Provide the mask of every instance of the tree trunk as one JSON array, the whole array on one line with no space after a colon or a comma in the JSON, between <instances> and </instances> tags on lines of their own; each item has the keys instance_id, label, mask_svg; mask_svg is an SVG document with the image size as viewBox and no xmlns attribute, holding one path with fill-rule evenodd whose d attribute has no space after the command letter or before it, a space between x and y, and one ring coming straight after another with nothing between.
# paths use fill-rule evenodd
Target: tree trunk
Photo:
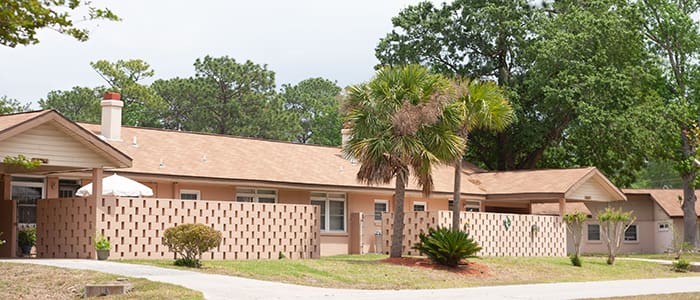
<instances>
[{"instance_id":1,"label":"tree trunk","mask_svg":"<svg viewBox=\"0 0 700 300\"><path fill-rule=\"evenodd\" d=\"M615 259L615 255L609 255L607 260L607 264L612 265L614 265Z\"/></svg>"},{"instance_id":2,"label":"tree trunk","mask_svg":"<svg viewBox=\"0 0 700 300\"><path fill-rule=\"evenodd\" d=\"M393 233L391 239L390 257L397 258L402 256L403 244L404 215L404 207L405 185L404 178L400 175L396 176L395 195L395 204L393 226Z\"/></svg>"},{"instance_id":3,"label":"tree trunk","mask_svg":"<svg viewBox=\"0 0 700 300\"><path fill-rule=\"evenodd\" d=\"M693 247L696 245L697 227L697 216L695 208L696 199L695 192L695 182L697 173L696 166L692 166L691 171L685 174L682 174L682 184L684 197L682 206L684 214L684 241ZM683 128L683 132L681 136L682 140L682 147L683 157L689 159L693 158L695 150L691 143L694 143L690 139L687 133L687 128Z\"/></svg>"},{"instance_id":4,"label":"tree trunk","mask_svg":"<svg viewBox=\"0 0 700 300\"><path fill-rule=\"evenodd\" d=\"M454 171L455 169L454 178L453 206L452 209L452 229L456 231L460 229L460 214L462 205L461 202L461 184L462 166L462 162L460 158L455 164Z\"/></svg>"}]
</instances>

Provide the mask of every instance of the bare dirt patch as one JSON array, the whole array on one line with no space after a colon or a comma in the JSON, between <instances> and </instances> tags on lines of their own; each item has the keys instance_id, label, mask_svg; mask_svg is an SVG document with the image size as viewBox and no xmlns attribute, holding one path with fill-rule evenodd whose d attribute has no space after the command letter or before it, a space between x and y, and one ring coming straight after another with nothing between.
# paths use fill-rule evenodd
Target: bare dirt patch
<instances>
[{"instance_id":1,"label":"bare dirt patch","mask_svg":"<svg viewBox=\"0 0 700 300\"><path fill-rule=\"evenodd\" d=\"M427 258L415 257L402 257L400 258L390 258L382 259L381 262L397 265L424 268L435 270L446 271L467 276L481 276L486 277L491 276L490 268L486 265L470 261L463 260L456 268L452 268L438 264Z\"/></svg>"}]
</instances>

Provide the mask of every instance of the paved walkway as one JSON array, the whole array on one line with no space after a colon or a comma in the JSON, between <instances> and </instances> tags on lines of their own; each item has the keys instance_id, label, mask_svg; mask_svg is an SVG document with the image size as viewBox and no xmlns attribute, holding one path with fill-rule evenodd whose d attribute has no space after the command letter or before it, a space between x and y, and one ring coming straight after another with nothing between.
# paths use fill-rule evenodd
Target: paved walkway
<instances>
[{"instance_id":1,"label":"paved walkway","mask_svg":"<svg viewBox=\"0 0 700 300\"><path fill-rule=\"evenodd\" d=\"M379 291L319 288L302 286L219 275L206 274L197 272L103 261L68 259L26 259L22 260L0 260L2 262L28 263L76 269L84 269L116 274L123 276L138 277L180 285L195 290L202 291L208 300L228 299L345 299L349 300L374 299L397 299L414 300L458 298L468 297L472 299L567 299L640 295L691 292L700 292L700 277L690 277L655 279L543 284L499 286L486 287L424 290L385 290Z\"/></svg>"}]
</instances>

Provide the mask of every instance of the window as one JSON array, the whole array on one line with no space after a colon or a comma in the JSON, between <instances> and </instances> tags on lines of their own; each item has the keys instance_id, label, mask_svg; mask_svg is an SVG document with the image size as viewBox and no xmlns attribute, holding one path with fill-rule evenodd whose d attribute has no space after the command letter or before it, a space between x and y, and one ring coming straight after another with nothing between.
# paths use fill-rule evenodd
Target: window
<instances>
[{"instance_id":1,"label":"window","mask_svg":"<svg viewBox=\"0 0 700 300\"><path fill-rule=\"evenodd\" d=\"M465 209L462 211L475 212L479 212L480 210L480 201L467 201L463 200L464 206L465 204ZM451 198L448 202L448 211L452 211L454 204L454 202Z\"/></svg>"},{"instance_id":2,"label":"window","mask_svg":"<svg viewBox=\"0 0 700 300\"><path fill-rule=\"evenodd\" d=\"M200 198L200 191L198 190L189 190L183 189L181 190L180 191L180 199L185 200L199 200Z\"/></svg>"},{"instance_id":3,"label":"window","mask_svg":"<svg viewBox=\"0 0 700 300\"><path fill-rule=\"evenodd\" d=\"M311 204L320 206L321 218L321 230L329 232L344 232L346 227L346 217L345 215L346 211L345 206L346 194L341 193L311 192Z\"/></svg>"},{"instance_id":4,"label":"window","mask_svg":"<svg viewBox=\"0 0 700 300\"><path fill-rule=\"evenodd\" d=\"M465 201L466 209L466 211L471 212L479 212L481 207L481 202L479 201Z\"/></svg>"},{"instance_id":5,"label":"window","mask_svg":"<svg viewBox=\"0 0 700 300\"><path fill-rule=\"evenodd\" d=\"M587 227L587 231L588 241L600 241L600 225L598 224L588 224Z\"/></svg>"},{"instance_id":6,"label":"window","mask_svg":"<svg viewBox=\"0 0 700 300\"><path fill-rule=\"evenodd\" d=\"M239 202L246 202L269 203L276 203L277 197L277 190L267 189L243 188L238 188L236 191L236 200Z\"/></svg>"},{"instance_id":7,"label":"window","mask_svg":"<svg viewBox=\"0 0 700 300\"><path fill-rule=\"evenodd\" d=\"M427 203L425 202L414 202L413 205L413 211L426 211L427 209Z\"/></svg>"},{"instance_id":8,"label":"window","mask_svg":"<svg viewBox=\"0 0 700 300\"><path fill-rule=\"evenodd\" d=\"M377 222L381 222L381 214L384 212L388 212L388 201L386 200L375 200L374 203L374 220Z\"/></svg>"},{"instance_id":9,"label":"window","mask_svg":"<svg viewBox=\"0 0 700 300\"><path fill-rule=\"evenodd\" d=\"M631 242L636 242L638 237L637 230L637 225L630 225L626 230L624 234L624 241Z\"/></svg>"},{"instance_id":10,"label":"window","mask_svg":"<svg viewBox=\"0 0 700 300\"><path fill-rule=\"evenodd\" d=\"M75 197L75 194L80 187L80 183L79 180L75 180L59 179L59 188L58 197L61 198L71 198Z\"/></svg>"},{"instance_id":11,"label":"window","mask_svg":"<svg viewBox=\"0 0 700 300\"><path fill-rule=\"evenodd\" d=\"M17 201L17 219L18 225L22 226L28 224L36 224L36 212L37 200L44 198L44 179L35 177L13 177L11 179L11 195L12 199Z\"/></svg>"},{"instance_id":12,"label":"window","mask_svg":"<svg viewBox=\"0 0 700 300\"><path fill-rule=\"evenodd\" d=\"M670 230L670 223L659 223L658 226L658 231L661 232L665 232Z\"/></svg>"}]
</instances>

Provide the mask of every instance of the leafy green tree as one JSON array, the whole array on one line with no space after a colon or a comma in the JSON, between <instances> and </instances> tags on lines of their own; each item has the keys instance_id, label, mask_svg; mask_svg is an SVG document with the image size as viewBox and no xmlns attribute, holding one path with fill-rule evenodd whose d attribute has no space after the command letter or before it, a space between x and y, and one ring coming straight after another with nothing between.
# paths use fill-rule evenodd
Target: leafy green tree
<instances>
[{"instance_id":1,"label":"leafy green tree","mask_svg":"<svg viewBox=\"0 0 700 300\"><path fill-rule=\"evenodd\" d=\"M94 88L80 87L77 86L67 91L53 91L49 92L45 99L41 99L38 103L42 109L55 109L72 121L78 122L99 123L101 119L101 110L100 105L101 93Z\"/></svg>"},{"instance_id":2,"label":"leafy green tree","mask_svg":"<svg viewBox=\"0 0 700 300\"><path fill-rule=\"evenodd\" d=\"M194 124L198 121L195 117L195 112L198 108L195 105L203 100L204 94L201 88L204 84L202 79L194 78L177 78L162 80L162 79L154 81L151 87L156 94L162 99L166 108L161 112L160 117L163 128L177 130L193 130L193 128L202 128L206 126ZM200 121L206 122L205 119ZM207 114L199 114L204 116Z\"/></svg>"},{"instance_id":3,"label":"leafy green tree","mask_svg":"<svg viewBox=\"0 0 700 300\"><path fill-rule=\"evenodd\" d=\"M678 189L682 187L682 183L680 175L674 166L674 162L660 159L655 159L648 162L645 168L641 170L637 173L636 180L630 187L635 189L652 188L667 188Z\"/></svg>"},{"instance_id":4,"label":"leafy green tree","mask_svg":"<svg viewBox=\"0 0 700 300\"><path fill-rule=\"evenodd\" d=\"M404 199L406 186L411 175L415 177L424 194L429 194L433 188L432 169L435 165L455 161L463 152L464 140L454 132L460 121L456 105L450 105L448 93L449 83L444 77L430 73L427 69L417 65L410 65L402 67L381 69L369 83L349 87L346 102L352 136L343 151L361 163L356 179L369 184L387 184L395 180L395 204L390 257L401 257L402 249L404 222Z\"/></svg>"},{"instance_id":5,"label":"leafy green tree","mask_svg":"<svg viewBox=\"0 0 700 300\"><path fill-rule=\"evenodd\" d=\"M266 113L273 112L272 107L275 103L275 97L274 72L267 69L267 65L259 65L249 61L238 63L232 58L225 56L219 57L206 56L195 61L196 78L200 79L201 96L194 104L197 108L193 116L199 120L207 120L207 122L195 122L193 130L225 134L241 135L255 137L269 137L270 131L268 127L270 122L270 116Z\"/></svg>"},{"instance_id":6,"label":"leafy green tree","mask_svg":"<svg viewBox=\"0 0 700 300\"><path fill-rule=\"evenodd\" d=\"M574 253L571 258L572 264L575 266L581 267L581 263L580 256L583 234L584 226L588 216L587 214L580 212L570 214L565 214L562 218L566 224L568 232L572 237L574 248Z\"/></svg>"},{"instance_id":7,"label":"leafy green tree","mask_svg":"<svg viewBox=\"0 0 700 300\"><path fill-rule=\"evenodd\" d=\"M481 129L501 131L507 127L512 121L513 110L510 104L506 98L502 89L493 82L485 82L477 80L457 80L455 84L455 96L461 117L461 123L457 130L457 134L465 140L465 149L468 145L469 132L477 128ZM453 215L452 229L456 231L460 229L461 193L462 157L460 156L454 163L455 172L454 179L454 187L453 198L454 204L452 209Z\"/></svg>"},{"instance_id":8,"label":"leafy green tree","mask_svg":"<svg viewBox=\"0 0 700 300\"><path fill-rule=\"evenodd\" d=\"M10 98L4 95L0 99L0 114L6 114L23 112L30 111L31 103L23 104L18 101L18 100Z\"/></svg>"},{"instance_id":9,"label":"leafy green tree","mask_svg":"<svg viewBox=\"0 0 700 300\"><path fill-rule=\"evenodd\" d=\"M340 145L341 139L340 131L342 127L342 121L340 113L339 95L342 89L337 86L335 82L322 78L311 78L302 81L295 85L283 85L281 93L285 108L293 114L296 120L294 131L295 141L303 144Z\"/></svg>"},{"instance_id":10,"label":"leafy green tree","mask_svg":"<svg viewBox=\"0 0 700 300\"><path fill-rule=\"evenodd\" d=\"M148 63L139 59L133 59L129 60L120 60L113 62L102 60L90 63L91 67L111 86L101 90L101 92L110 91L120 93L122 101L124 101L123 116L125 126L126 125L148 127L160 127L159 113L164 109L164 104L161 98L147 85L143 82L154 76L154 72Z\"/></svg>"},{"instance_id":11,"label":"leafy green tree","mask_svg":"<svg viewBox=\"0 0 700 300\"><path fill-rule=\"evenodd\" d=\"M604 211L597 213L597 219L600 223L600 227L608 249L608 255L607 264L613 265L615 261L616 255L621 245L625 232L634 222L637 218L632 216L632 211L623 212L622 209L615 209L608 206Z\"/></svg>"},{"instance_id":12,"label":"leafy green tree","mask_svg":"<svg viewBox=\"0 0 700 300\"><path fill-rule=\"evenodd\" d=\"M393 19L395 29L379 42L376 53L381 63L391 65L406 62L420 63L445 74L477 78L493 78L504 89L515 110L513 125L499 134L479 129L472 132L467 158L485 168L500 170L596 165L620 185L632 183L635 172L659 149L659 134L665 127L662 99L658 92L660 72L655 59L646 52L639 19L634 8L618 1L557 1L543 8L533 8L525 1L457 1L437 7L427 2L409 7Z\"/></svg>"},{"instance_id":13,"label":"leafy green tree","mask_svg":"<svg viewBox=\"0 0 700 300\"><path fill-rule=\"evenodd\" d=\"M675 151L673 158L681 178L684 196L682 205L684 214L684 241L692 245L696 245L697 235L697 213L695 209L696 198L695 193L698 165L693 162L699 156L698 149L698 142L696 130L700 108L700 89L698 89L698 60L700 52L700 33L698 29L698 22L693 20L692 15L698 12L700 5L697 1L690 1L682 0L676 1L644 0L636 3L640 8L644 22L644 33L648 40L650 49L659 56L664 63L664 75L669 92L667 106L675 109L671 114L676 127L675 138L669 138Z\"/></svg>"},{"instance_id":14,"label":"leafy green tree","mask_svg":"<svg viewBox=\"0 0 700 300\"><path fill-rule=\"evenodd\" d=\"M22 45L37 44L39 41L35 34L38 29L49 28L61 33L75 38L80 41L86 41L89 36L89 30L75 26L74 20L95 20L102 19L116 21L120 20L110 9L93 6L91 1L79 0L22 0L20 1L0 1L0 44L11 47ZM70 14L74 13L79 10L84 10L88 12L80 18L71 18Z\"/></svg>"}]
</instances>

